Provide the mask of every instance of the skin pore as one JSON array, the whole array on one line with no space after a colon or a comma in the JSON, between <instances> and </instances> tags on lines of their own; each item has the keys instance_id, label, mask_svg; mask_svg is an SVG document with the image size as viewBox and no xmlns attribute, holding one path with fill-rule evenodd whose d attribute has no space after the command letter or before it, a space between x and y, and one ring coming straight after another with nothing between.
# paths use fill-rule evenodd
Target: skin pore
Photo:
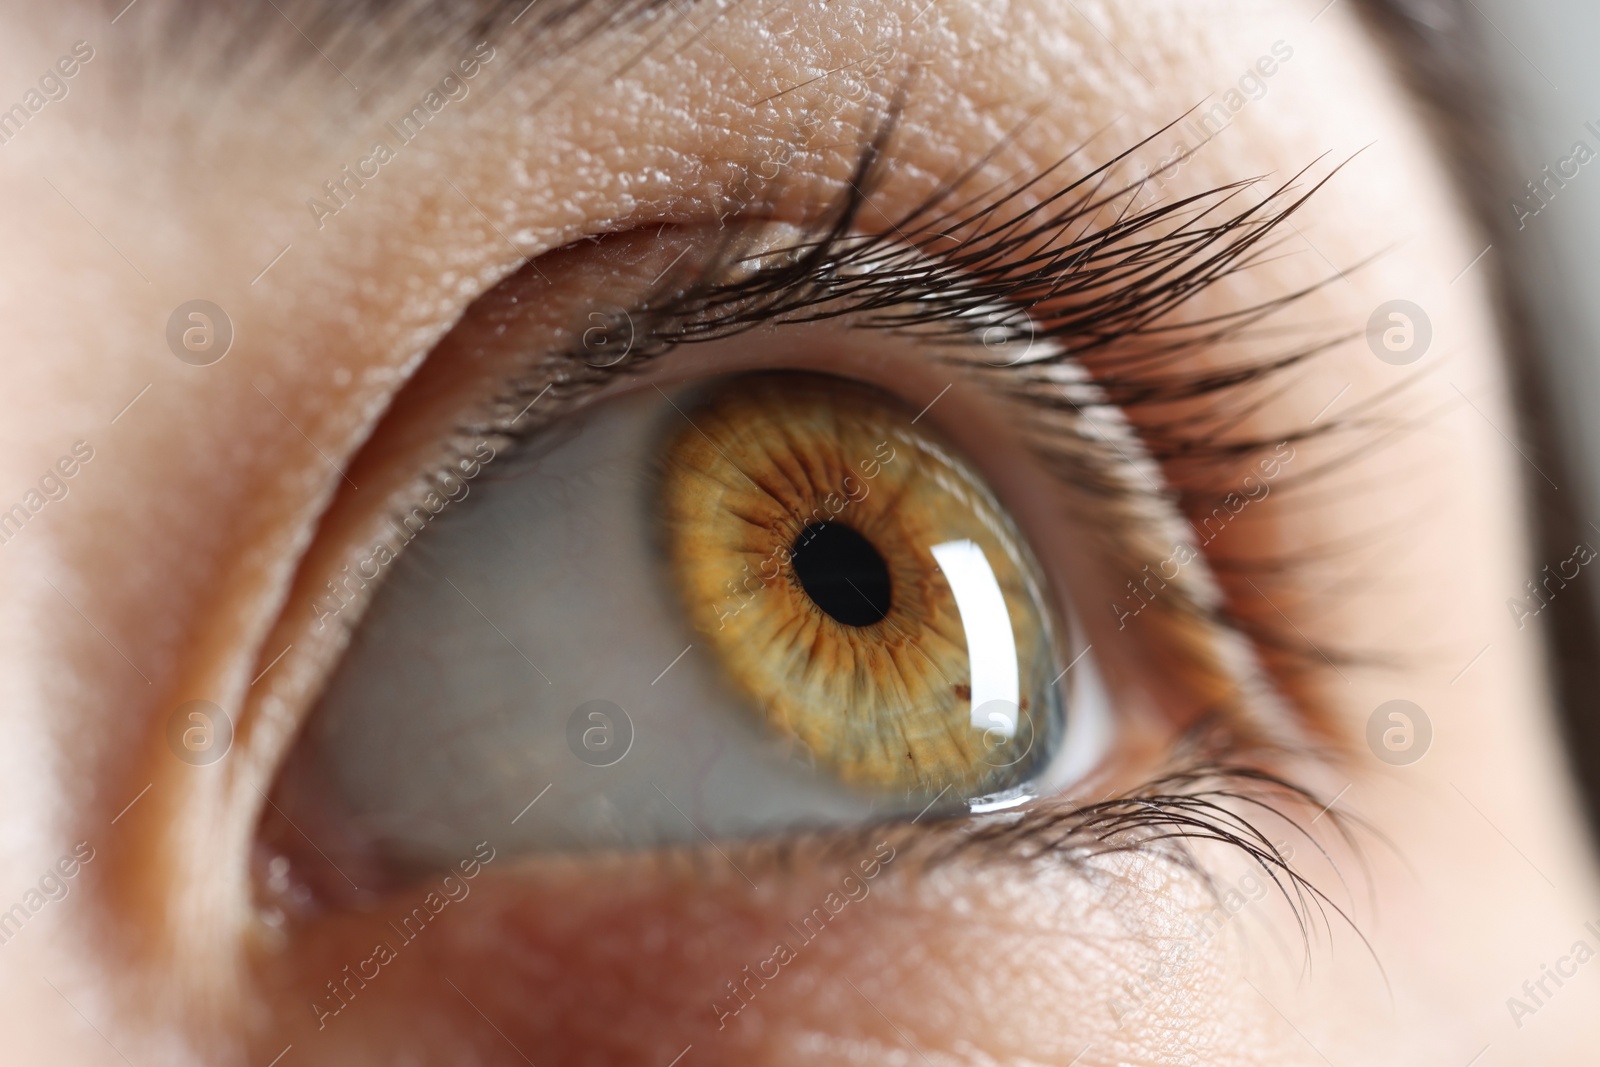
<instances>
[{"instance_id":1,"label":"skin pore","mask_svg":"<svg viewBox=\"0 0 1600 1067\"><path fill-rule=\"evenodd\" d=\"M1547 986L1532 1017L1506 1010L1600 918L1600 901L1548 706L1537 626L1519 630L1504 606L1545 563L1527 554L1518 486L1536 474L1516 451L1485 274L1463 269L1481 250L1408 102L1345 7L1216 2L668 5L550 55L506 29L472 81L330 215L306 207L344 167L360 168L382 123L411 109L478 41L402 65L334 63L288 24L270 24L254 62L218 69L238 27L214 13L173 53L164 5L148 0L123 13L78 4L7 13L0 48L7 95L85 40L95 57L0 150L6 241L0 256L0 333L5 343L0 488L17 500L81 440L94 456L0 551L0 684L10 740L0 753L0 909L85 841L94 855L0 950L0 1055L6 1062L296 1064L883 1064L1468 1064L1582 1062L1600 1032L1585 1007L1600 967ZM1238 436L1275 440L1380 401L1378 425L1296 442L1295 470L1324 472L1250 506L1217 552L1281 565L1220 578L1231 610L1300 642L1262 657L1314 745L1277 768L1320 794L1265 830L1338 908L1303 941L1295 916L1237 850L1197 845L1230 918L1197 942L1188 925L1215 903L1194 873L1132 853L1105 859L1096 878L1069 864L963 857L932 864L906 828L788 854L736 848L739 874L710 847L687 855L480 859L470 893L327 1020L311 1005L429 890L426 879L361 914L327 914L305 928L264 927L256 910L251 847L278 770L341 649L297 604L369 544L364 527L502 382L506 360L424 361L471 304L528 262L593 234L630 234L634 257L565 250L536 264L569 307L625 303L689 235L748 204L736 193L754 161L782 159L782 181L759 188L763 215L798 224L845 188L875 110L902 109L861 227L881 230L1002 142L983 185L1034 174L1089 146L1030 196L1041 197L1230 87L1265 54L1278 69L1169 180L1176 196L1263 174L1274 186L1327 155L1305 185L1344 164L1282 231L1274 256L1199 297L1194 316L1321 286L1273 319L1283 336L1336 338L1325 355L1259 385L1230 421ZM1141 725L1184 701L1139 665L1157 655L1096 606L1116 701ZM727 999L785 930L876 857L870 888L772 979ZM163 335L172 308L200 296L227 309L235 339L223 361L199 368L174 358ZM1434 335L1426 358L1402 367L1375 358L1362 333L1374 307L1400 296L1426 308ZM200 769L172 758L172 709L194 698L230 708L237 731L225 760ZM1409 767L1377 761L1364 740L1373 709L1399 697L1428 709L1433 747ZM1086 796L1137 788L1160 746L1144 724ZM1239 350L1187 351L1184 371L1235 364ZM433 376L425 398L389 409L414 374ZM1172 421L1179 408L1128 412L1137 427ZM1141 156L1152 171L1173 154L1168 133ZM914 377L918 407L939 385ZM1365 821L1350 845L1339 818ZM790 142L828 115L800 152Z\"/></svg>"}]
</instances>

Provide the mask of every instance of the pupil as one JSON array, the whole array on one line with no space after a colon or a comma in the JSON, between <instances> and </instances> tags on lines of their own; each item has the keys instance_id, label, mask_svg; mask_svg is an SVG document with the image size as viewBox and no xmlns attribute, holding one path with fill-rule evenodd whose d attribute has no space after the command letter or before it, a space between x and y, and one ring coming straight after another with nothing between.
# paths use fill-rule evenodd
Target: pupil
<instances>
[{"instance_id":1,"label":"pupil","mask_svg":"<svg viewBox=\"0 0 1600 1067\"><path fill-rule=\"evenodd\" d=\"M841 623L858 627L874 624L887 616L891 606L891 583L887 563L871 542L850 526L836 523L811 523L800 533L791 549L791 564L804 590L820 609Z\"/></svg>"}]
</instances>

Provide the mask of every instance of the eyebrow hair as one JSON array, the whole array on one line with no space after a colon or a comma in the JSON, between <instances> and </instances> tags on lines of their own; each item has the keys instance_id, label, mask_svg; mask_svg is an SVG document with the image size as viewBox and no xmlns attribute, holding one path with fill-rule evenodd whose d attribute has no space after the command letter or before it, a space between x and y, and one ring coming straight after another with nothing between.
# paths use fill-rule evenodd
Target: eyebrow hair
<instances>
[{"instance_id":1,"label":"eyebrow hair","mask_svg":"<svg viewBox=\"0 0 1600 1067\"><path fill-rule=\"evenodd\" d=\"M513 69L567 52L610 32L621 30L665 8L682 18L697 0L271 0L242 9L205 0L173 0L152 23L149 53L187 67L202 80L219 83L250 70L292 76L321 63L365 94L433 58L461 56L485 40L510 53Z\"/></svg>"}]
</instances>

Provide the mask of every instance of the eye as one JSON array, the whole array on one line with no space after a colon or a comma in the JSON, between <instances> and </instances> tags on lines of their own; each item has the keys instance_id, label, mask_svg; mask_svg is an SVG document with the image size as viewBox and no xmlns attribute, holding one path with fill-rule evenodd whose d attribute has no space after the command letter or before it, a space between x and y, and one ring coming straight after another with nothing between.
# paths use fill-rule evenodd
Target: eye
<instances>
[{"instance_id":1,"label":"eye","mask_svg":"<svg viewBox=\"0 0 1600 1067\"><path fill-rule=\"evenodd\" d=\"M1252 648L1226 614L1217 579L1156 459L1207 461L1171 435L1134 430L1124 407L1216 392L1233 379L1141 383L1135 371L1214 340L1209 318L1149 331L1145 320L1218 279L1294 206L1270 198L1196 238L1180 215L1140 211L1069 259L1051 251L1015 264L1005 225L979 231L952 262L931 233L923 246L851 231L852 198L820 229L761 223L624 234L555 252L480 297L402 391L355 466L366 495L341 491L323 521L328 551L309 553L299 587L313 594L326 680L280 773L257 838L266 887L281 901L379 891L481 847L528 856L762 842L932 818L1025 826L1031 801L1148 776L1178 744L1274 745L1294 728L1275 708ZM1288 441L1232 444L1212 461L1272 480L1295 454ZM1023 212L1067 236L1103 206L1091 197ZM1200 249L1210 272L1175 295L1168 278ZM407 501L383 523L375 499Z\"/></svg>"},{"instance_id":2,"label":"eye","mask_svg":"<svg viewBox=\"0 0 1600 1067\"><path fill-rule=\"evenodd\" d=\"M348 875L352 864L372 874L452 858L486 837L513 851L574 851L755 837L933 813L1007 808L1059 787L1100 758L1109 717L1090 662L1079 661L1066 682L1068 616L1050 602L1041 568L1005 507L972 462L902 399L872 386L820 374L750 373L663 389L642 387L563 419L504 454L485 449L434 498L389 527L404 538L290 762L279 800L297 826L309 819Z\"/></svg>"}]
</instances>

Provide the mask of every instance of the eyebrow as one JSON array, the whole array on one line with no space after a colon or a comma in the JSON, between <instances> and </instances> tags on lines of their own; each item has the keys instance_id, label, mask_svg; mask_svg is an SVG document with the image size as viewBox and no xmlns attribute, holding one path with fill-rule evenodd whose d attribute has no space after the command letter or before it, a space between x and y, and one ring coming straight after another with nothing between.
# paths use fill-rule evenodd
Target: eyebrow
<instances>
[{"instance_id":1,"label":"eyebrow","mask_svg":"<svg viewBox=\"0 0 1600 1067\"><path fill-rule=\"evenodd\" d=\"M298 0L274 0L242 10L207 0L174 0L152 27L150 55L189 67L205 81L221 82L251 68L278 75L296 75L321 63L365 94L433 59L457 59L485 40L509 52L513 69L566 53L598 37L622 30L664 8L682 17L695 0Z\"/></svg>"}]
</instances>

